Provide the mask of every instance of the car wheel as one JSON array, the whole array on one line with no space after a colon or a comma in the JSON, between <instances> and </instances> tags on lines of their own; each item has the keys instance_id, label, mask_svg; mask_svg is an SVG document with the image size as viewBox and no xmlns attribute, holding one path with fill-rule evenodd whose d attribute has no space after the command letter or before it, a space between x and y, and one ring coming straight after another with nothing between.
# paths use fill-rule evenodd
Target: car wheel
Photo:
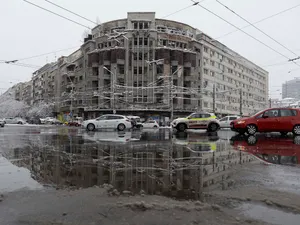
<instances>
[{"instance_id":1,"label":"car wheel","mask_svg":"<svg viewBox=\"0 0 300 225\"><path fill-rule=\"evenodd\" d=\"M257 138L255 136L251 135L247 138L247 144L251 146L256 144L257 142Z\"/></svg>"},{"instance_id":2,"label":"car wheel","mask_svg":"<svg viewBox=\"0 0 300 225\"><path fill-rule=\"evenodd\" d=\"M217 131L219 127L218 124L214 123L211 123L208 128L208 131L211 132L216 132Z\"/></svg>"},{"instance_id":3,"label":"car wheel","mask_svg":"<svg viewBox=\"0 0 300 225\"><path fill-rule=\"evenodd\" d=\"M20 125L24 124L20 121L18 122L16 123Z\"/></svg>"},{"instance_id":4,"label":"car wheel","mask_svg":"<svg viewBox=\"0 0 300 225\"><path fill-rule=\"evenodd\" d=\"M176 128L178 128L176 129L182 132L185 131L187 127L186 124L182 123L181 123L179 124L178 124Z\"/></svg>"},{"instance_id":5,"label":"car wheel","mask_svg":"<svg viewBox=\"0 0 300 225\"><path fill-rule=\"evenodd\" d=\"M155 125L154 124L154 128L157 128L159 126Z\"/></svg>"},{"instance_id":6,"label":"car wheel","mask_svg":"<svg viewBox=\"0 0 300 225\"><path fill-rule=\"evenodd\" d=\"M286 136L288 133L289 132L280 132L281 136Z\"/></svg>"},{"instance_id":7,"label":"car wheel","mask_svg":"<svg viewBox=\"0 0 300 225\"><path fill-rule=\"evenodd\" d=\"M255 125L251 124L247 126L247 133L250 135L254 135L257 131L257 127Z\"/></svg>"},{"instance_id":8,"label":"car wheel","mask_svg":"<svg viewBox=\"0 0 300 225\"><path fill-rule=\"evenodd\" d=\"M87 125L87 130L90 131L94 131L95 129L95 125L91 123Z\"/></svg>"},{"instance_id":9,"label":"car wheel","mask_svg":"<svg viewBox=\"0 0 300 225\"><path fill-rule=\"evenodd\" d=\"M125 126L124 124L120 124L117 126L117 130L120 131L124 131L126 127Z\"/></svg>"},{"instance_id":10,"label":"car wheel","mask_svg":"<svg viewBox=\"0 0 300 225\"><path fill-rule=\"evenodd\" d=\"M293 140L293 143L297 145L300 145L300 136L295 136Z\"/></svg>"},{"instance_id":11,"label":"car wheel","mask_svg":"<svg viewBox=\"0 0 300 225\"><path fill-rule=\"evenodd\" d=\"M295 125L293 129L293 134L296 135L300 135L300 125Z\"/></svg>"}]
</instances>

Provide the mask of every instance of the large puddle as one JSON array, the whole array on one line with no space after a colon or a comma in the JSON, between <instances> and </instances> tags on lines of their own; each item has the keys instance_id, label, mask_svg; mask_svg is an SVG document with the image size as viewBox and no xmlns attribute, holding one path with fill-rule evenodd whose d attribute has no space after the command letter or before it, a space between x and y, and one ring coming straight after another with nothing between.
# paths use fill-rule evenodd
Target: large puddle
<instances>
[{"instance_id":1,"label":"large puddle","mask_svg":"<svg viewBox=\"0 0 300 225\"><path fill-rule=\"evenodd\" d=\"M263 221L271 224L280 225L298 225L300 220L300 214L286 213L288 212L281 211L277 209L273 209L268 207L256 204L243 204L241 208L240 208L243 212L244 215L250 217L254 219Z\"/></svg>"},{"instance_id":2,"label":"large puddle","mask_svg":"<svg viewBox=\"0 0 300 225\"><path fill-rule=\"evenodd\" d=\"M279 154L279 159L273 160L269 163L286 162L293 165L298 163L298 153L291 149L298 147L293 138L280 139L286 154L281 156L282 151L273 152L267 148L270 142L260 139L250 143L248 138L232 137L236 134L229 131L221 131L217 133L209 134L202 132L174 133L169 129L164 129L121 132L87 132L81 129L61 127L48 128L38 127L6 127L0 130L0 153L2 157L0 163L0 168L6 165L5 169L0 171L0 179L12 183L8 186L15 186L11 191L23 188L41 188L40 184L63 188L69 187L80 188L85 188L107 183L112 185L119 191L129 190L134 193L138 193L142 190L147 194L153 194L186 199L198 199L203 191L218 188L225 188L231 185L230 179L238 165L248 163L259 158L267 163L266 155ZM0 192L8 191L9 187L0 185ZM288 151L288 143L292 146ZM262 152L264 148L268 152ZM292 157L289 161L286 157Z\"/></svg>"}]
</instances>

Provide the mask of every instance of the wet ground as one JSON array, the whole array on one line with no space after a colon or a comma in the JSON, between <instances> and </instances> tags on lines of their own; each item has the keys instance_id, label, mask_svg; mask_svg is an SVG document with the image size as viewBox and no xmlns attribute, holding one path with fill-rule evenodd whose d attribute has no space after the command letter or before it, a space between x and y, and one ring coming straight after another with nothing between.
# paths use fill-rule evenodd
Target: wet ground
<instances>
[{"instance_id":1,"label":"wet ground","mask_svg":"<svg viewBox=\"0 0 300 225\"><path fill-rule=\"evenodd\" d=\"M284 137L274 134L241 137L228 130L223 130L216 133L207 133L203 131L180 133L175 133L167 128L118 132L112 131L87 132L81 129L55 126L11 126L0 129L0 195L0 224L110 224L138 224L148 222L148 224L280 224L300 224L300 178L299 171L300 149L300 138L291 136ZM107 215L113 212L107 211L110 204L124 219L116 221ZM77 223L65 216L80 209L76 204L82 207L77 213ZM141 209L145 213L134 219L130 215ZM151 217L152 212L159 216L159 221ZM201 211L207 211L204 218ZM91 213L97 208L100 212ZM63 219L56 215L63 215Z\"/></svg>"}]
</instances>

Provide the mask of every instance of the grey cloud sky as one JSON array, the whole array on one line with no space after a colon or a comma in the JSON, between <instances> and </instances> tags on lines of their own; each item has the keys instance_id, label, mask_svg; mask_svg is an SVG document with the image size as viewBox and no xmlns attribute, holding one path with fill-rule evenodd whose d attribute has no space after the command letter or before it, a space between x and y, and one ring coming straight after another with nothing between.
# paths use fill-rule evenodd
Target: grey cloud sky
<instances>
[{"instance_id":1,"label":"grey cloud sky","mask_svg":"<svg viewBox=\"0 0 300 225\"><path fill-rule=\"evenodd\" d=\"M0 46L0 60L12 60L82 45L82 35L86 29L28 4L22 0L1 0L1 6L0 23L1 27ZM118 0L112 1L90 0L52 0L52 1L94 21L98 18L103 22L127 17L127 11L156 11L156 17L160 18L192 4L191 0L154 0L150 1L140 0ZM279 97L282 83L286 80L299 76L300 67L291 63L276 66L272 64L285 63L286 59L247 36L241 32L236 32L218 40L268 71L271 97ZM300 54L299 36L300 6L287 12L257 24L258 27L283 44L298 54ZM219 0L250 21L254 22L300 3L298 0ZM194 6L166 18L172 20L181 21L201 30L214 38L218 37L236 29L202 9ZM16 82L29 80L34 69L0 63L0 93ZM214 0L205 0L201 4L225 18L240 28L248 24L231 13ZM253 28L249 27L244 30L278 51L290 58L296 58L294 55ZM58 53L22 61L20 63L43 66L46 62L54 61L58 56L70 54L73 50L66 50ZM42 0L28 0L86 25L90 27L95 25L66 12Z\"/></svg>"}]
</instances>

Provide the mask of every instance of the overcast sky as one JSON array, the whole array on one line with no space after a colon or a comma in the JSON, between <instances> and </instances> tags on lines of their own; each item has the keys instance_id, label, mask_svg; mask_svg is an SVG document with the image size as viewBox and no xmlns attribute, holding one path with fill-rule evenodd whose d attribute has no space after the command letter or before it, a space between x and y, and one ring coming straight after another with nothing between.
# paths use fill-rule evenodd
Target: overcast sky
<instances>
[{"instance_id":1,"label":"overcast sky","mask_svg":"<svg viewBox=\"0 0 300 225\"><path fill-rule=\"evenodd\" d=\"M74 47L80 47L85 28L58 17L31 5L21 0L1 0L1 6L0 23L1 27L0 46L0 60L14 60ZM90 0L50 0L94 21L98 18L103 22L127 17L127 12L142 11L155 11L157 18L164 17L176 11L185 8L193 3L189 0L153 0L149 1L141 0L118 0L112 1ZM287 59L239 31L225 37L217 39L240 54L269 71L269 78L270 94L273 98L280 96L281 84L285 81L299 76L300 67L292 63L288 63ZM270 46L289 58L295 58L300 52L299 40L300 34L299 24L300 18L300 6L257 24L258 27L286 47L296 53L296 55L287 50L252 27L243 30ZM219 0L251 22L255 22L289 8L300 4L300 0ZM236 29L198 6L194 6L165 18L186 23L201 30L213 38L217 38ZM32 73L35 69L5 64L0 62L0 93L17 82L30 80ZM230 12L214 0L204 0L201 4L240 28L248 24ZM57 57L71 53L75 48L40 57L19 61L19 63L41 66L48 62L54 61ZM89 27L93 27L93 24L66 12L42 0L28 0L33 2L63 15L84 24ZM281 64L276 66L272 64Z\"/></svg>"}]
</instances>

